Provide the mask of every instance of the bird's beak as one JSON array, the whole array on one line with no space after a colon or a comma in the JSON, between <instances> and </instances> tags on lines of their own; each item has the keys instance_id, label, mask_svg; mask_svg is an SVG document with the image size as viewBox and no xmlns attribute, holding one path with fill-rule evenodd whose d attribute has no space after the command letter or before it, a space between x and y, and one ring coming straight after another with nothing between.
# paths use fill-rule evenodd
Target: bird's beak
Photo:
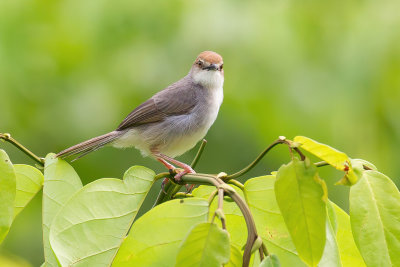
<instances>
[{"instance_id":1,"label":"bird's beak","mask_svg":"<svg viewBox=\"0 0 400 267\"><path fill-rule=\"evenodd\" d=\"M217 70L218 68L219 67L215 64L210 64L209 66L205 67L203 67L203 70Z\"/></svg>"}]
</instances>

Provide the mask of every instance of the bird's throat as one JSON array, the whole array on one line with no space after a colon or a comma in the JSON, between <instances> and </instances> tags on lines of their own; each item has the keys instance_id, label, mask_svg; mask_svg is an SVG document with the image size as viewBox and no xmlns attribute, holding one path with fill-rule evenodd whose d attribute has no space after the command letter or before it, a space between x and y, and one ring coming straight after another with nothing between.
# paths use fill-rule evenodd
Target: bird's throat
<instances>
[{"instance_id":1,"label":"bird's throat","mask_svg":"<svg viewBox=\"0 0 400 267\"><path fill-rule=\"evenodd\" d=\"M224 77L222 73L218 71L208 70L200 70L202 71L194 72L192 75L194 82L199 84L209 89L213 89L222 88L224 80Z\"/></svg>"}]
</instances>

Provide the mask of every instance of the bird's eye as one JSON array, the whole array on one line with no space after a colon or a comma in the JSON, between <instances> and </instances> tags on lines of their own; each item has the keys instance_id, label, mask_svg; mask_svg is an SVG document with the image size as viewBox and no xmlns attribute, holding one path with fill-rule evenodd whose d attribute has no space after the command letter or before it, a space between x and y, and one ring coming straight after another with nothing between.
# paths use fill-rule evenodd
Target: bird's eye
<instances>
[{"instance_id":1,"label":"bird's eye","mask_svg":"<svg viewBox=\"0 0 400 267\"><path fill-rule=\"evenodd\" d=\"M202 64L204 63L200 60L196 63L200 66L204 65Z\"/></svg>"},{"instance_id":2,"label":"bird's eye","mask_svg":"<svg viewBox=\"0 0 400 267\"><path fill-rule=\"evenodd\" d=\"M223 69L223 65L222 63L219 70L222 70Z\"/></svg>"}]
</instances>

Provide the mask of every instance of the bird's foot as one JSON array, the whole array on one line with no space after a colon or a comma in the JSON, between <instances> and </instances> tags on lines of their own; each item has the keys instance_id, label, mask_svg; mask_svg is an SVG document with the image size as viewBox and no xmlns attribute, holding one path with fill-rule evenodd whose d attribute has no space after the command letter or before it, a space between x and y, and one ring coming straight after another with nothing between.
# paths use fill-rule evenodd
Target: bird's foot
<instances>
[{"instance_id":1,"label":"bird's foot","mask_svg":"<svg viewBox=\"0 0 400 267\"><path fill-rule=\"evenodd\" d=\"M183 170L179 171L174 177L175 181L179 182L177 183L181 182L182 175L183 177L185 174L196 173L190 166L185 164L186 165L181 167L183 167ZM174 169L177 170L179 169Z\"/></svg>"},{"instance_id":2,"label":"bird's foot","mask_svg":"<svg viewBox=\"0 0 400 267\"><path fill-rule=\"evenodd\" d=\"M163 159L158 157L157 160L163 164L169 171L170 173L172 172L177 168L171 164L170 163Z\"/></svg>"}]
</instances>

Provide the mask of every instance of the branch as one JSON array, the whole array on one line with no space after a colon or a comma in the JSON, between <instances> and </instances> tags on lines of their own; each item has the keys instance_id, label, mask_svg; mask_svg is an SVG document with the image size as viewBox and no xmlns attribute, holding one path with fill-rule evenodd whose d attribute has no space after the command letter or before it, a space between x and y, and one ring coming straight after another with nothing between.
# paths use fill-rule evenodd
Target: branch
<instances>
[{"instance_id":1,"label":"branch","mask_svg":"<svg viewBox=\"0 0 400 267\"><path fill-rule=\"evenodd\" d=\"M211 175L205 174L187 174L182 177L182 183L201 184L212 185L218 188L218 192L220 188L221 189L232 198L232 199L237 205L241 211L245 219L248 235L243 256L243 266L245 267L249 266L252 250L253 245L255 241L259 238L257 232L254 220L251 213L249 208L246 203L242 198L233 188L228 185L221 179L217 177Z\"/></svg>"},{"instance_id":2,"label":"branch","mask_svg":"<svg viewBox=\"0 0 400 267\"><path fill-rule=\"evenodd\" d=\"M226 229L226 222L225 215L223 209L224 190L224 189L225 188L221 187L219 188L218 189L218 208L216 209L212 218L212 222L213 222L216 216L221 220L222 227L225 231Z\"/></svg>"},{"instance_id":3,"label":"branch","mask_svg":"<svg viewBox=\"0 0 400 267\"><path fill-rule=\"evenodd\" d=\"M16 147L21 151L37 162L39 164L42 166L44 166L44 158L39 157L25 147L16 140L14 138L13 139L9 133L0 133L0 139L2 139L12 144Z\"/></svg>"},{"instance_id":4,"label":"branch","mask_svg":"<svg viewBox=\"0 0 400 267\"><path fill-rule=\"evenodd\" d=\"M270 145L261 153L260 153L258 157L246 167L239 171L233 174L228 175L224 177L223 178L224 181L228 181L235 178L239 177L243 175L249 171L256 166L261 159L274 147L279 144L289 144L289 142L284 137L280 137L280 138L276 140Z\"/></svg>"}]
</instances>

